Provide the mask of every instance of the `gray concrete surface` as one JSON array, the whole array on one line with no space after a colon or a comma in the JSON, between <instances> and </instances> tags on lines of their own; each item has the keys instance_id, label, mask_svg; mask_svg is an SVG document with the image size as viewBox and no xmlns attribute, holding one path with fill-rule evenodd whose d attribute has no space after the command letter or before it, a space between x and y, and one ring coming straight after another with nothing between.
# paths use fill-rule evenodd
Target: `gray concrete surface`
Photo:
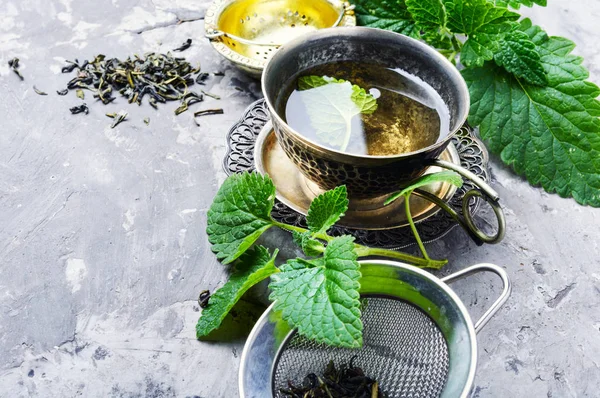
<instances>
[{"instance_id":1,"label":"gray concrete surface","mask_svg":"<svg viewBox=\"0 0 600 398\"><path fill-rule=\"evenodd\" d=\"M225 134L247 105L261 96L259 85L222 61L202 37L206 0L83 0L0 0L0 235L0 397L237 397L237 371L243 342L222 344L196 342L193 329L200 313L195 301L201 288L215 288L225 280L224 269L211 254L205 234L206 210L224 176L221 166ZM508 237L498 246L475 247L459 229L429 247L434 254L451 258L445 274L478 262L492 262L505 266L512 278L515 290L509 302L480 334L479 368L472 397L598 397L600 389L600 210L585 207L534 188L493 159L494 187L501 193L508 217ZM159 109L130 106L120 99L106 107L89 99L91 114L72 116L67 109L79 102L72 93L62 98L53 93L64 87L69 77L59 73L64 59L90 58L99 53L125 58L129 54L173 49L190 36L195 44L184 55L207 71L226 71L225 77L211 79L207 88L223 97L220 102L210 99L197 107L224 107L225 115L204 117L198 128L189 114L173 116L174 103ZM595 80L600 83L600 2L593 0L550 0L550 7L526 12L550 32L574 39ZM456 284L456 289L477 317L500 291L494 278L479 277ZM126 109L131 119L112 130L104 113ZM6 61L15 55L21 58L24 83L7 69ZM290 248L289 237L271 234L265 243ZM35 94L32 85L51 94L43 97ZM146 115L152 120L148 127L141 121Z\"/></svg>"}]
</instances>

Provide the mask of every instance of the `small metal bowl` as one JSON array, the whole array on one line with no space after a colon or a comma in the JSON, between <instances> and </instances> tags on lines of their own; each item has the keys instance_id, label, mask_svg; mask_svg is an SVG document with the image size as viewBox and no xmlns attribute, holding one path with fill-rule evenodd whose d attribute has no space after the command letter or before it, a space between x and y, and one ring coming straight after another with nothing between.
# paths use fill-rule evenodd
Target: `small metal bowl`
<instances>
[{"instance_id":1,"label":"small metal bowl","mask_svg":"<svg viewBox=\"0 0 600 398\"><path fill-rule=\"evenodd\" d=\"M356 19L353 12L354 6L347 1L335 0L312 0L308 1L292 0L216 0L208 9L205 16L205 36L210 39L212 45L219 53L238 67L253 76L259 78L267 62L279 46L305 33L320 29L341 26L349 27L356 25Z\"/></svg>"}]
</instances>

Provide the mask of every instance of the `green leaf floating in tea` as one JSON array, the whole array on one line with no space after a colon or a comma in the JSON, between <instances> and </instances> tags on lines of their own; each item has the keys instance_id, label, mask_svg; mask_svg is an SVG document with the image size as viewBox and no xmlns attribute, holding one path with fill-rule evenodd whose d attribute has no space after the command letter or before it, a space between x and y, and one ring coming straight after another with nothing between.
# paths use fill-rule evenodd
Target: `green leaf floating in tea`
<instances>
[{"instance_id":1,"label":"green leaf floating in tea","mask_svg":"<svg viewBox=\"0 0 600 398\"><path fill-rule=\"evenodd\" d=\"M359 114L371 114L376 111L378 105L375 98L364 89L345 80L328 77L310 76L303 76L298 79L298 87L300 91L302 101L307 109L311 124L316 131L317 136L324 142L342 151L346 150L350 141L352 119Z\"/></svg>"}]
</instances>

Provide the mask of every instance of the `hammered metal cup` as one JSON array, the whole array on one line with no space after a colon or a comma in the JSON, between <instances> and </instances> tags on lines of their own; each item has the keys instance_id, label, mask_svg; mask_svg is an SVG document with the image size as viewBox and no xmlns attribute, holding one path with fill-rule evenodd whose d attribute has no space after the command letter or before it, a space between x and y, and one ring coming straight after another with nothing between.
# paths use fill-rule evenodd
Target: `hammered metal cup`
<instances>
[{"instance_id":1,"label":"hammered metal cup","mask_svg":"<svg viewBox=\"0 0 600 398\"><path fill-rule=\"evenodd\" d=\"M454 135L466 121L469 109L469 93L465 82L459 72L448 60L426 44L405 36L384 30L354 27L348 28L325 29L296 39L282 46L267 64L262 77L262 88L278 139L284 150L306 177L324 189L331 189L346 184L350 198L371 198L391 193L424 173L446 148ZM364 62L390 68L400 68L421 79L438 92L448 107L450 115L450 131L443 139L430 146L413 152L389 156L374 156L345 153L325 147L301 135L288 125L278 112L286 94L283 89L298 73L315 66L339 61L351 61Z\"/></svg>"},{"instance_id":2,"label":"hammered metal cup","mask_svg":"<svg viewBox=\"0 0 600 398\"><path fill-rule=\"evenodd\" d=\"M341 185L346 185L351 203L379 201L387 195L398 190L426 172L429 167L436 166L455 171L479 188L468 191L463 204L464 220L446 204L434 197L427 198L437 204L459 222L477 243L498 243L504 237L505 223L504 214L498 202L499 196L493 189L478 177L460 166L439 159L458 130L465 124L469 111L470 98L467 86L459 71L444 57L434 49L423 43L406 36L383 30L361 27L345 28L340 27L333 29L324 29L302 36L283 45L269 61L262 75L262 89L278 141L286 154L307 179L317 184L321 189L329 190ZM433 145L409 153L387 156L361 155L346 153L325 147L300 134L287 124L279 111L287 98L285 89L291 80L304 70L320 65L340 61L351 61L371 63L388 68L399 68L419 78L431 86L441 97L449 109L450 121L448 134ZM490 204L498 220L498 232L490 237L476 226L467 210L468 204L474 197L482 198Z\"/></svg>"}]
</instances>

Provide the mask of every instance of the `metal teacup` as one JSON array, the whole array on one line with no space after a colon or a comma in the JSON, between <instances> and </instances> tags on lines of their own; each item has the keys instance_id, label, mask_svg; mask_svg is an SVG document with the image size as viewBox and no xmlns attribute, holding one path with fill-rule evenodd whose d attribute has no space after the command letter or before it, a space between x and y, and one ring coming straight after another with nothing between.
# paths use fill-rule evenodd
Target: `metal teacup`
<instances>
[{"instance_id":1,"label":"metal teacup","mask_svg":"<svg viewBox=\"0 0 600 398\"><path fill-rule=\"evenodd\" d=\"M377 29L353 27L345 28L325 29L303 36L283 45L268 63L262 76L262 88L278 140L287 155L298 167L305 176L323 189L331 189L344 183L352 200L378 197L395 191L424 173L446 148L454 135L466 121L469 109L469 96L466 84L459 72L449 61L432 48L423 43L403 35ZM320 65L338 61L355 61L376 64L389 68L399 68L421 79L439 93L449 109L450 117L450 132L433 145L412 152L389 156L360 155L341 152L323 146L300 134L287 124L278 112L279 105L286 94L283 89L299 72Z\"/></svg>"}]
</instances>

